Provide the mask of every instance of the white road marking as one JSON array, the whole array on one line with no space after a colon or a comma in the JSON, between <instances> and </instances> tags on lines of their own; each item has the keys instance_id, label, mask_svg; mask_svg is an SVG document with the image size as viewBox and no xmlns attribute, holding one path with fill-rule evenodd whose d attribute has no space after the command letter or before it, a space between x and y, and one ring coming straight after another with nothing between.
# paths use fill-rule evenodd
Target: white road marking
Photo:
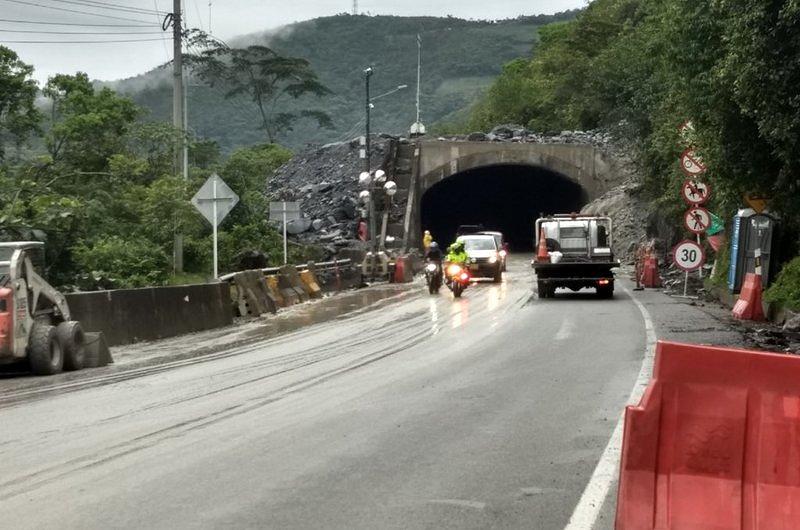
<instances>
[{"instance_id":1,"label":"white road marking","mask_svg":"<svg viewBox=\"0 0 800 530\"><path fill-rule=\"evenodd\" d=\"M566 316L562 321L561 325L558 330L555 336L555 341L562 341L567 340L574 336L574 332L576 331L577 327L574 320L570 316Z\"/></svg>"},{"instance_id":2,"label":"white road marking","mask_svg":"<svg viewBox=\"0 0 800 530\"><path fill-rule=\"evenodd\" d=\"M434 504L453 505L451 506L463 507L481 510L485 509L486 503L474 501L457 499L433 499L428 501L429 503Z\"/></svg>"},{"instance_id":3,"label":"white road marking","mask_svg":"<svg viewBox=\"0 0 800 530\"><path fill-rule=\"evenodd\" d=\"M596 523L603 505L610 491L612 485L618 477L624 422L624 411L623 409L610 439L567 525L564 530L591 530ZM627 288L622 287L631 298L639 310L645 323L646 337L646 345L645 354L641 368L628 401L629 406L638 404L651 377L652 373L655 349L657 339L652 319L649 312L641 302L637 300Z\"/></svg>"}]
</instances>

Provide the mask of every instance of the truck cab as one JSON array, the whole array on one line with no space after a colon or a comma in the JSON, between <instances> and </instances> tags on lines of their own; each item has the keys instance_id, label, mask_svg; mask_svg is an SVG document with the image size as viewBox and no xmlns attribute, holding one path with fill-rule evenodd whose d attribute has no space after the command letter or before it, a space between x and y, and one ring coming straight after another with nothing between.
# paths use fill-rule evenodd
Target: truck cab
<instances>
[{"instance_id":1,"label":"truck cab","mask_svg":"<svg viewBox=\"0 0 800 530\"><path fill-rule=\"evenodd\" d=\"M566 214L540 218L536 222L535 248L540 249L532 265L537 275L537 284L540 299L554 296L556 288L562 287L577 291L583 288L595 288L599 296L608 298L613 297L614 285L614 276L611 269L619 266L619 262L615 259L612 249L612 221L609 217L572 214Z\"/></svg>"}]
</instances>

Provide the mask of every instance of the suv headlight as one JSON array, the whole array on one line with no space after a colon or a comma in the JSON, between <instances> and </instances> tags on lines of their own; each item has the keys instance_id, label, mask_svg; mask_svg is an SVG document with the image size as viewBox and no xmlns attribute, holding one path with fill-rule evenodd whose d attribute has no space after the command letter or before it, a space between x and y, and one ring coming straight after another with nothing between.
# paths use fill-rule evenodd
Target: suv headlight
<instances>
[{"instance_id":1,"label":"suv headlight","mask_svg":"<svg viewBox=\"0 0 800 530\"><path fill-rule=\"evenodd\" d=\"M490 264L494 264L498 261L498 257L496 255L494 256L489 257L488 261Z\"/></svg>"}]
</instances>

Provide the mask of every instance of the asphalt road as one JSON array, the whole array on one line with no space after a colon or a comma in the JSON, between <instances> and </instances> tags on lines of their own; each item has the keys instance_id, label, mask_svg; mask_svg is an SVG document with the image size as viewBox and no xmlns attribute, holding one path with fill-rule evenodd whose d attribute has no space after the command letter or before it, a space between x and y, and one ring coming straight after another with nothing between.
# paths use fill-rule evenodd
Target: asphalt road
<instances>
[{"instance_id":1,"label":"asphalt road","mask_svg":"<svg viewBox=\"0 0 800 530\"><path fill-rule=\"evenodd\" d=\"M588 293L564 293L551 300L534 299L532 273L525 258L515 258L502 284L483 283L469 288L460 301L445 290L433 297L423 293L374 311L313 326L242 351L114 383L3 405L0 409L0 526L7 528L516 528L557 529L566 525L615 426L641 366L646 339L641 314L625 292L603 301Z\"/></svg>"}]
</instances>

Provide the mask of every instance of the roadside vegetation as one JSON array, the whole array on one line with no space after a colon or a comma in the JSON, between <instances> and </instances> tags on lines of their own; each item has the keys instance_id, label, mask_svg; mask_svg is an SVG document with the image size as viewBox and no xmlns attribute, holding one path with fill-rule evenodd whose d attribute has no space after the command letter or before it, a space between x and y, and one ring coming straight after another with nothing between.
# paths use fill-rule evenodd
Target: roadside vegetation
<instances>
[{"instance_id":1,"label":"roadside vegetation","mask_svg":"<svg viewBox=\"0 0 800 530\"><path fill-rule=\"evenodd\" d=\"M782 241L782 255L789 258L797 253L800 212L800 101L800 3L793 1L762 2L757 0L696 2L691 0L594 0L575 20L556 23L539 29L540 43L534 56L511 61L482 98L460 122L447 124L448 130L487 130L500 123L518 123L540 131L609 128L628 143L641 166L647 192L658 208L683 210L677 191L684 177L676 161L687 142L679 136L678 126L690 119L695 129L691 140L710 169L706 178L714 188L710 209L728 220L743 203L742 196L749 191L769 197L771 212L778 215L790 235ZM773 299L800 304L799 293L780 281L771 291Z\"/></svg>"},{"instance_id":2,"label":"roadside vegetation","mask_svg":"<svg viewBox=\"0 0 800 530\"><path fill-rule=\"evenodd\" d=\"M242 199L220 228L220 270L235 270L242 253L255 251L265 254L271 264L283 263L281 236L267 222L268 204L263 191L271 173L290 158L292 152L270 142L237 149L224 158L217 144L204 138L189 137L189 180L174 175L173 149L177 132L168 124L151 120L144 109L108 88L96 88L83 73L53 76L40 91L32 77L33 70L10 49L0 46L0 240L41 240L46 243L49 280L62 287L86 289L150 286L202 280L211 275L211 228L188 201L211 172L218 172ZM175 233L184 234L185 272L174 275L172 254ZM302 261L314 250L292 246L292 259ZM46 97L44 106L36 99Z\"/></svg>"}]
</instances>

